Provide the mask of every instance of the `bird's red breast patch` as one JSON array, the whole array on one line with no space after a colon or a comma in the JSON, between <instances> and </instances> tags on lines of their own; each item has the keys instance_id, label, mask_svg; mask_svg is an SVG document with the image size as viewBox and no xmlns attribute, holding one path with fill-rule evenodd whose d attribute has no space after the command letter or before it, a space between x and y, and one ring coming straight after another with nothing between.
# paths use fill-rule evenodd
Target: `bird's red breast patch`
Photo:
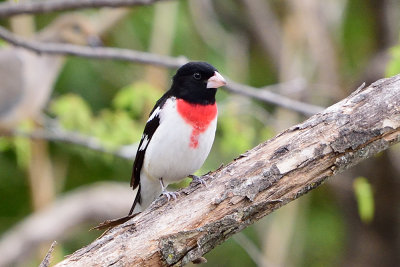
<instances>
[{"instance_id":1,"label":"bird's red breast patch","mask_svg":"<svg viewBox=\"0 0 400 267\"><path fill-rule=\"evenodd\" d=\"M177 99L177 112L181 115L185 122L192 126L192 131L190 139L190 147L194 148L198 148L198 140L199 136L202 132L206 131L210 123L214 120L217 115L217 107L216 103L207 105L193 104L187 102L181 99Z\"/></svg>"}]
</instances>

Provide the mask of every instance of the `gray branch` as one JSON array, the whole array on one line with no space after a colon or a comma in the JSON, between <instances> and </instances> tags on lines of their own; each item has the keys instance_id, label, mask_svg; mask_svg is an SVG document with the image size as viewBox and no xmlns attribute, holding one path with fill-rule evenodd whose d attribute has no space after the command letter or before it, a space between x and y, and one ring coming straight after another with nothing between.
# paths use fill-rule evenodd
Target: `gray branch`
<instances>
[{"instance_id":1,"label":"gray branch","mask_svg":"<svg viewBox=\"0 0 400 267\"><path fill-rule=\"evenodd\" d=\"M16 36L4 28L0 27L0 37L11 44L31 50L37 53L44 53L58 55L70 55L98 59L106 59L121 60L146 64L151 64L169 68L177 68L189 61L184 57L174 57L159 55L151 53L117 48L97 47L93 48L68 44L63 44L45 43L29 40ZM235 82L228 79L228 85L224 87L227 91L249 97L271 104L280 106L307 116L310 116L324 109L318 106L313 105L294 100L284 96L263 89L263 90ZM282 86L278 84L269 87L273 87Z\"/></svg>"},{"instance_id":2,"label":"gray branch","mask_svg":"<svg viewBox=\"0 0 400 267\"><path fill-rule=\"evenodd\" d=\"M302 123L288 129L237 158L227 165L209 174L207 178L208 187L193 184L180 191L179 200L168 202L165 197L160 197L145 211L125 223L114 228L87 246L77 251L55 266L137 266L144 265L151 266L184 265L199 258L230 237L275 210L299 197L322 184L327 178L335 175L371 156L390 147L400 141L400 75L391 78L380 80L366 88L361 87L348 97Z\"/></svg>"},{"instance_id":3,"label":"gray branch","mask_svg":"<svg viewBox=\"0 0 400 267\"><path fill-rule=\"evenodd\" d=\"M19 136L28 138L32 139L45 140L56 142L71 144L87 148L91 150L119 157L125 159L129 160L133 160L136 156L137 144L123 146L117 149L111 149L102 144L100 140L96 138L91 136L87 136L76 132L68 131L57 128L58 129L44 130L35 130L30 132L18 131L2 134L8 136Z\"/></svg>"},{"instance_id":4,"label":"gray branch","mask_svg":"<svg viewBox=\"0 0 400 267\"><path fill-rule=\"evenodd\" d=\"M52 246L51 244L50 248L42 262L40 263L39 267L48 267L50 266L51 256L53 252L55 245L56 247L57 242L55 241L53 241Z\"/></svg>"},{"instance_id":5,"label":"gray branch","mask_svg":"<svg viewBox=\"0 0 400 267\"><path fill-rule=\"evenodd\" d=\"M253 98L258 100L264 102L282 107L299 113L308 116L310 116L322 111L324 111L322 107L298 101L270 91L267 89L274 89L285 86L285 84L278 84L274 85L266 86L261 89L238 83L228 80L227 90L230 92Z\"/></svg>"},{"instance_id":6,"label":"gray branch","mask_svg":"<svg viewBox=\"0 0 400 267\"><path fill-rule=\"evenodd\" d=\"M150 53L118 48L98 47L91 47L68 44L54 43L47 43L31 40L17 36L0 26L0 38L15 46L22 47L26 49L31 50L39 54L43 53L55 55L68 55L84 57L96 59L106 59L121 60L141 63L158 65L170 68L175 68L179 67L187 62L187 59L183 57L177 57L177 58L159 55Z\"/></svg>"},{"instance_id":7,"label":"gray branch","mask_svg":"<svg viewBox=\"0 0 400 267\"><path fill-rule=\"evenodd\" d=\"M108 7L112 8L121 7L127 7L147 5L153 4L153 3L166 1L168 0L46 0L44 1L30 1L20 3L6 2L0 4L0 17L8 17L21 14L31 14L48 13L58 11L72 10L90 8L95 8Z\"/></svg>"}]
</instances>

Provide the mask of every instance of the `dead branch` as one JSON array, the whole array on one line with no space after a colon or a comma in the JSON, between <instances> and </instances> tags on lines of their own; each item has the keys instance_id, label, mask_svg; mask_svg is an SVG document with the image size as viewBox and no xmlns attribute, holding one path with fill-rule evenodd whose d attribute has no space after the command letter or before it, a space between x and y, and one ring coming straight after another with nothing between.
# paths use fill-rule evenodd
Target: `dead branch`
<instances>
[{"instance_id":1,"label":"dead branch","mask_svg":"<svg viewBox=\"0 0 400 267\"><path fill-rule=\"evenodd\" d=\"M109 8L124 7L128 7L148 5L158 2L168 1L166 0L46 0L44 1L20 2L16 3L10 2L0 4L0 17L8 17L20 14L31 14L48 13L58 11L72 10L90 8L111 7Z\"/></svg>"},{"instance_id":2,"label":"dead branch","mask_svg":"<svg viewBox=\"0 0 400 267\"><path fill-rule=\"evenodd\" d=\"M50 266L51 256L52 252L53 254L54 248L57 243L58 242L54 241L53 242L50 247L50 248L42 262L40 263L39 267L48 267Z\"/></svg>"},{"instance_id":3,"label":"dead branch","mask_svg":"<svg viewBox=\"0 0 400 267\"><path fill-rule=\"evenodd\" d=\"M266 89L271 89L275 90L280 87L287 87L288 83L274 84L276 85L266 86L261 89L255 88L247 85L241 84L228 80L227 90L230 92L253 98L258 100L285 108L289 110L295 111L306 116L310 116L322 111L323 109L322 107L306 103L289 98L279 94L274 93ZM299 88L302 85L296 85L291 88L295 87Z\"/></svg>"},{"instance_id":4,"label":"dead branch","mask_svg":"<svg viewBox=\"0 0 400 267\"><path fill-rule=\"evenodd\" d=\"M17 36L0 26L0 38L15 46L22 47L33 51L39 54L43 53L55 55L69 55L99 59L109 59L130 61L134 62L158 65L171 68L176 68L188 62L187 59L183 57L177 57L177 58L159 55L126 49L117 48L95 47L91 47L68 44L47 43L31 40Z\"/></svg>"},{"instance_id":5,"label":"dead branch","mask_svg":"<svg viewBox=\"0 0 400 267\"><path fill-rule=\"evenodd\" d=\"M134 197L134 193L128 186L121 183L104 182L83 187L77 189L64 195L48 207L38 212L32 214L3 234L0 240L0 266L14 266L18 262L22 262L38 248L44 242L49 242L66 238L69 232L78 226L84 223L90 223L95 224L110 218L119 217L127 213Z\"/></svg>"},{"instance_id":6,"label":"dead branch","mask_svg":"<svg viewBox=\"0 0 400 267\"><path fill-rule=\"evenodd\" d=\"M19 130L7 133L0 134L0 136L19 137L25 137L34 140L44 140L75 145L87 148L91 150L111 155L125 159L130 160L134 159L136 155L137 144L127 145L122 146L116 149L111 149L106 146L98 139L96 137L84 135L77 132L68 131L61 128L45 130L36 130L28 132L21 131Z\"/></svg>"},{"instance_id":7,"label":"dead branch","mask_svg":"<svg viewBox=\"0 0 400 267\"><path fill-rule=\"evenodd\" d=\"M181 191L181 197L176 201L167 202L164 197L160 197L145 211L124 224L114 228L102 237L76 252L56 266L152 266L183 265L200 257L231 236L268 214L322 184L327 178L336 174L383 150L400 141L400 75L391 78L380 80L366 88L361 87L350 96L304 122L290 128L242 155L227 165L211 173L212 179L208 179L208 186L192 185Z\"/></svg>"},{"instance_id":8,"label":"dead branch","mask_svg":"<svg viewBox=\"0 0 400 267\"><path fill-rule=\"evenodd\" d=\"M159 55L151 53L119 48L97 47L89 47L66 44L44 43L25 39L15 35L8 31L4 28L0 27L0 38L16 46L31 50L37 53L44 53L58 55L70 55L98 59L108 59L130 61L145 64L151 64L171 68L177 68L189 61L184 56L174 57ZM261 101L286 108L304 115L309 116L323 110L323 108L318 106L297 101L275 93L266 90L262 90L246 85L234 82L228 79L228 86L224 87L226 91L254 98ZM280 87L282 85L279 84L270 86L264 88Z\"/></svg>"}]
</instances>

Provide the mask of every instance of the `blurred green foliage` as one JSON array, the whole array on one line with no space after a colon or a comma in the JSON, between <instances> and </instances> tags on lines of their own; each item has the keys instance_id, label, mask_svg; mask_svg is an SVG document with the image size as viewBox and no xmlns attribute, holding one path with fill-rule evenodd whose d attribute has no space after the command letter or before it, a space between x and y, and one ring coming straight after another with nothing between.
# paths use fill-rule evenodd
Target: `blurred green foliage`
<instances>
[{"instance_id":1,"label":"blurred green foliage","mask_svg":"<svg viewBox=\"0 0 400 267\"><path fill-rule=\"evenodd\" d=\"M26 168L28 167L31 152L29 140L23 137L17 137L13 138L0 138L0 152L4 152L8 150L14 150L16 157L16 162L19 167ZM24 121L18 126L18 130L25 131L23 132L28 132L33 129L33 125L32 121Z\"/></svg>"},{"instance_id":2,"label":"blurred green foliage","mask_svg":"<svg viewBox=\"0 0 400 267\"><path fill-rule=\"evenodd\" d=\"M303 229L305 237L304 252L302 266L312 266L316 267L321 266L340 266L340 255L345 252L344 248L342 244L346 241L346 234L343 221L342 220L343 214L341 214L340 208L332 202L333 195L328 189L324 188L318 190L311 195L311 203L307 218L306 229Z\"/></svg>"},{"instance_id":3,"label":"blurred green foliage","mask_svg":"<svg viewBox=\"0 0 400 267\"><path fill-rule=\"evenodd\" d=\"M141 137L141 132L135 124L127 111L123 110L117 110L105 109L100 111L98 116L94 116L88 105L83 99L76 95L71 94L67 94L53 101L50 107L50 111L56 116L65 129L82 133L91 136L96 137L108 148L116 148L122 145L136 142Z\"/></svg>"},{"instance_id":4,"label":"blurred green foliage","mask_svg":"<svg viewBox=\"0 0 400 267\"><path fill-rule=\"evenodd\" d=\"M387 67L386 74L387 77L390 77L396 75L400 73L400 46L396 46L392 48L390 52L391 58Z\"/></svg>"},{"instance_id":5,"label":"blurred green foliage","mask_svg":"<svg viewBox=\"0 0 400 267\"><path fill-rule=\"evenodd\" d=\"M209 263L204 266L219 266L240 267L244 266L248 267L257 266L251 258L250 258L240 245L231 238L222 244L224 245L219 246L213 250L205 256ZM250 238L255 242L259 242L258 241L257 233L253 227L250 227L241 232Z\"/></svg>"},{"instance_id":6,"label":"blurred green foliage","mask_svg":"<svg viewBox=\"0 0 400 267\"><path fill-rule=\"evenodd\" d=\"M363 70L374 50L378 44L377 41L372 37L377 35L377 30L375 18L375 9L370 5L365 5L363 0L355 0L349 1L345 12L345 18L343 22L342 40L341 41L343 48L343 55L340 59L344 61L343 68L341 73L344 77L349 78L359 75Z\"/></svg>"},{"instance_id":7,"label":"blurred green foliage","mask_svg":"<svg viewBox=\"0 0 400 267\"><path fill-rule=\"evenodd\" d=\"M150 113L149 110L151 110L158 99L159 99L162 92L148 83L139 81L131 85L125 87L121 89L113 100L112 104L116 109L125 110L129 111L132 118L141 120L140 119L147 116L143 116L143 113Z\"/></svg>"}]
</instances>

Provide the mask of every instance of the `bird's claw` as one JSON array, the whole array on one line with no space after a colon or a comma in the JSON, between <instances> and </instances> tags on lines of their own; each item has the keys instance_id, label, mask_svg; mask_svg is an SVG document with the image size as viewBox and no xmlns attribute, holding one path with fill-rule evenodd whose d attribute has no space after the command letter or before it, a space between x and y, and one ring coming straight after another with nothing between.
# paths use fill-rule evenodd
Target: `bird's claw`
<instances>
[{"instance_id":1,"label":"bird's claw","mask_svg":"<svg viewBox=\"0 0 400 267\"><path fill-rule=\"evenodd\" d=\"M207 182L205 181L206 180L198 176L194 175L191 175L188 177L192 178L192 182L204 185L206 188L207 186ZM210 177L206 175L205 175L204 177Z\"/></svg>"},{"instance_id":2,"label":"bird's claw","mask_svg":"<svg viewBox=\"0 0 400 267\"><path fill-rule=\"evenodd\" d=\"M168 201L170 201L171 197L175 200L177 199L180 194L179 192L171 192L164 190L166 191L161 192L163 193L161 194L166 196Z\"/></svg>"}]
</instances>

